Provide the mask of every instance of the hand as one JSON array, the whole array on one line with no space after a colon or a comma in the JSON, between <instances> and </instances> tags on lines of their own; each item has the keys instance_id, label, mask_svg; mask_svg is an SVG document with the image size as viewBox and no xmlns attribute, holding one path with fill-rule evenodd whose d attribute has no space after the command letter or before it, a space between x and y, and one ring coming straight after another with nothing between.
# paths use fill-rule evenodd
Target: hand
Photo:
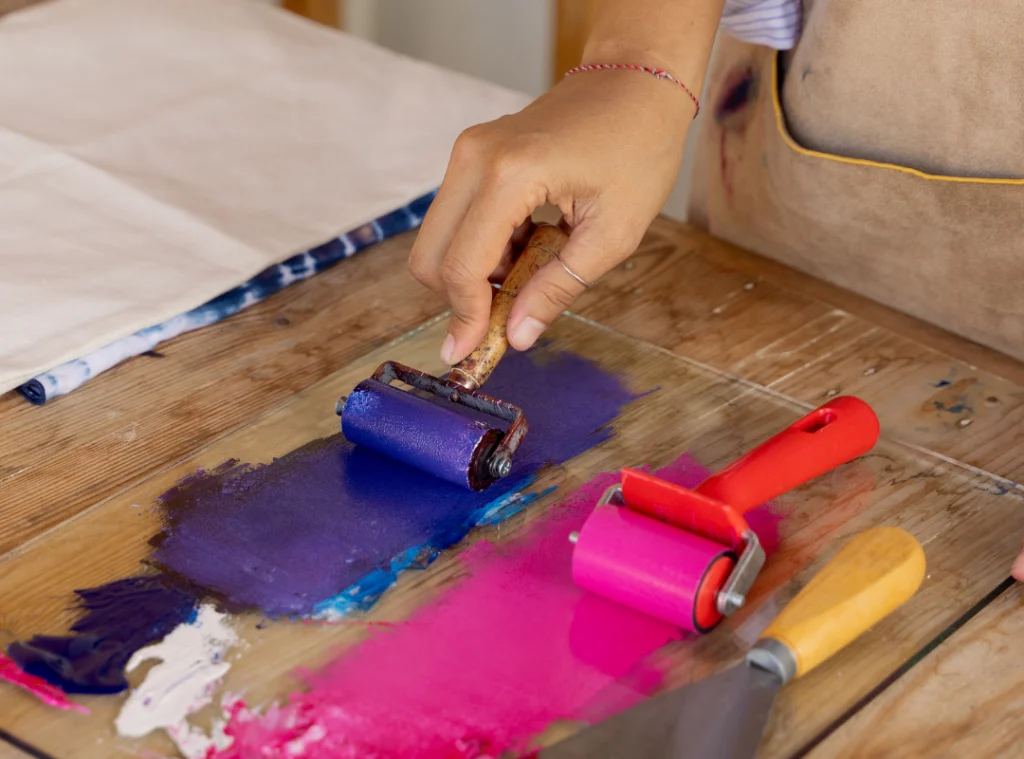
<instances>
[{"instance_id":1,"label":"hand","mask_svg":"<svg viewBox=\"0 0 1024 759\"><path fill-rule=\"evenodd\" d=\"M578 73L566 79L521 112L468 129L457 139L444 180L421 228L409 259L413 276L451 304L452 315L441 358L449 365L459 362L480 344L487 330L492 294L489 281L501 281L529 231L530 214L547 202L559 208L571 233L561 255L568 268L591 284L634 252L647 228L663 206L678 176L686 133L694 112L694 104L679 86L643 73L610 70ZM526 351L560 312L568 308L584 288L554 260L536 273L520 292L506 325L511 347Z\"/></svg>"}]
</instances>

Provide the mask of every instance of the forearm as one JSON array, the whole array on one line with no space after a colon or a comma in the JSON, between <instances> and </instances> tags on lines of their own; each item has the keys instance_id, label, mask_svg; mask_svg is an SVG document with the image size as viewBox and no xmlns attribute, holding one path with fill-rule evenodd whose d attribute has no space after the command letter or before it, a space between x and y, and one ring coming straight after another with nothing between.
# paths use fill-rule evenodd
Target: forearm
<instances>
[{"instance_id":1,"label":"forearm","mask_svg":"<svg viewBox=\"0 0 1024 759\"><path fill-rule=\"evenodd\" d=\"M698 93L701 88L725 0L598 0L592 30L584 50L582 63L627 63L663 68Z\"/></svg>"}]
</instances>

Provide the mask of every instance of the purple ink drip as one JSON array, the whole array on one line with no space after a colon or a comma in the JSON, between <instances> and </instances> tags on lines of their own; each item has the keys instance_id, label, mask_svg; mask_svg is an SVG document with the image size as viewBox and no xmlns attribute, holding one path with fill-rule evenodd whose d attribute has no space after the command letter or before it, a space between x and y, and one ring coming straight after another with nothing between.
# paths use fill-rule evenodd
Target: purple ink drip
<instances>
[{"instance_id":1,"label":"purple ink drip","mask_svg":"<svg viewBox=\"0 0 1024 759\"><path fill-rule=\"evenodd\" d=\"M23 671L41 678L69 693L109 694L125 690L128 686L124 669L132 654L141 648L162 639L180 624L191 619L195 611L196 600L182 589L175 587L165 576L158 575L120 580L100 587L75 591L83 614L70 630L76 635L62 636L35 636L28 641L11 643L7 654Z\"/></svg>"},{"instance_id":2,"label":"purple ink drip","mask_svg":"<svg viewBox=\"0 0 1024 759\"><path fill-rule=\"evenodd\" d=\"M591 361L572 354L538 348L529 354L509 353L487 384L485 392L522 407L532 427L516 457L512 473L482 493L472 492L336 436L314 442L265 466L229 464L212 473L193 477L160 497L165 511L165 531L154 539L156 563L240 607L253 607L274 615L309 614L317 604L388 570L397 556L428 563L439 551L459 541L483 516L487 505L527 485L532 474L545 464L564 462L612 436L608 425L635 395ZM384 589L375 583L374 598Z\"/></svg>"}]
</instances>

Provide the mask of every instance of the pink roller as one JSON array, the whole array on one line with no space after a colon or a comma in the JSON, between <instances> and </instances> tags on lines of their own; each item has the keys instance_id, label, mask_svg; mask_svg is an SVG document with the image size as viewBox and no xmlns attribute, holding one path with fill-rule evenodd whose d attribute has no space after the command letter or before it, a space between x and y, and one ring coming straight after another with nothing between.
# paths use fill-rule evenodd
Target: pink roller
<instances>
[{"instance_id":1,"label":"pink roller","mask_svg":"<svg viewBox=\"0 0 1024 759\"><path fill-rule=\"evenodd\" d=\"M608 489L579 533L569 536L575 544L572 563L574 582L591 592L695 632L708 632L724 617L741 608L767 557L756 535L743 516L747 511L872 449L879 436L878 418L867 404L853 397L839 397L825 403L691 490L639 471L624 468L621 484Z\"/></svg>"},{"instance_id":2,"label":"pink roller","mask_svg":"<svg viewBox=\"0 0 1024 759\"><path fill-rule=\"evenodd\" d=\"M706 620L705 604L699 601L712 590L712 597L735 564L736 556L728 547L613 504L604 504L596 508L580 531L573 554L572 569L575 583L589 591L694 632L705 632L718 621L718 614Z\"/></svg>"}]
</instances>

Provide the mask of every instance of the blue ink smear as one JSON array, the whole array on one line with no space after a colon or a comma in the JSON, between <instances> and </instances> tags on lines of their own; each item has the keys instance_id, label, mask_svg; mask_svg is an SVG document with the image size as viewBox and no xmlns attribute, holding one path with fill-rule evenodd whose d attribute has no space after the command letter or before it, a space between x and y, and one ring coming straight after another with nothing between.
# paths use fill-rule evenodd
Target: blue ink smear
<instances>
[{"instance_id":1,"label":"blue ink smear","mask_svg":"<svg viewBox=\"0 0 1024 759\"><path fill-rule=\"evenodd\" d=\"M425 569L438 555L439 551L429 546L411 548L392 559L387 570L377 570L339 594L315 605L311 616L324 619L332 619L346 616L353 613L368 611L379 599L381 595L397 581L400 572L412 569ZM449 545L456 543L473 527L497 524L520 512L533 502L555 492L555 486L536 493L512 492L483 507L472 514L455 534L446 536L437 542L442 543L447 540ZM531 477L523 486L528 486L536 479Z\"/></svg>"},{"instance_id":2,"label":"blue ink smear","mask_svg":"<svg viewBox=\"0 0 1024 759\"><path fill-rule=\"evenodd\" d=\"M197 599L162 575L123 579L100 587L75 591L83 613L72 627L70 636L35 636L28 641L11 643L6 652L23 671L41 678L69 693L96 694L118 693L129 688L124 669L134 651L161 640L180 624L194 621Z\"/></svg>"},{"instance_id":3,"label":"blue ink smear","mask_svg":"<svg viewBox=\"0 0 1024 759\"><path fill-rule=\"evenodd\" d=\"M946 380L942 380L932 386L938 388L942 388L951 385L951 381Z\"/></svg>"},{"instance_id":4,"label":"blue ink smear","mask_svg":"<svg viewBox=\"0 0 1024 759\"><path fill-rule=\"evenodd\" d=\"M440 551L460 541L476 525L497 523L524 508L544 494L523 494L543 465L563 463L612 436L610 424L626 404L638 397L591 361L574 354L539 348L527 354L509 353L486 385L486 392L522 407L531 426L510 475L483 492L471 492L364 448L354 446L339 434L310 444L266 465L253 466L231 462L187 479L162 496L165 530L153 539L154 563L234 606L280 616L338 613L369 608L404 570L428 566Z\"/></svg>"},{"instance_id":5,"label":"blue ink smear","mask_svg":"<svg viewBox=\"0 0 1024 759\"><path fill-rule=\"evenodd\" d=\"M941 401L934 401L933 404L934 408L938 411L958 415L966 413L972 413L973 409L964 402L960 401L951 405L947 405Z\"/></svg>"}]
</instances>

